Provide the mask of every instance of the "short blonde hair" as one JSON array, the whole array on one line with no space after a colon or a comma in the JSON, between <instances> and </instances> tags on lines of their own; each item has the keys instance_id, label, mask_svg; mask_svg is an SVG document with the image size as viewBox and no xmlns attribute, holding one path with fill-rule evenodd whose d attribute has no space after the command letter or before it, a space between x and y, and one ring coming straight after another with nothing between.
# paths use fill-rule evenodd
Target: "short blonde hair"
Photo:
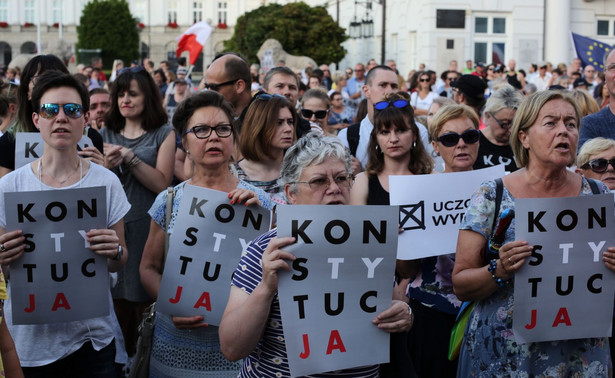
<instances>
[{"instance_id":1,"label":"short blonde hair","mask_svg":"<svg viewBox=\"0 0 615 378\"><path fill-rule=\"evenodd\" d=\"M598 112L600 108L597 102L586 90L575 89L569 93L576 101L580 105L582 117Z\"/></svg>"},{"instance_id":2,"label":"short blonde hair","mask_svg":"<svg viewBox=\"0 0 615 378\"><path fill-rule=\"evenodd\" d=\"M575 112L578 129L581 117L581 111L574 98L568 94L562 91L545 90L534 93L524 99L516 112L514 117L511 131L510 144L514 154L516 163L519 168L526 167L529 161L529 152L523 145L519 138L520 131L527 133L537 120L540 111L547 102L554 100L563 100L571 104ZM575 163L573 159L567 166L571 166ZM571 146L573 149L577 146Z\"/></svg>"},{"instance_id":3,"label":"short blonde hair","mask_svg":"<svg viewBox=\"0 0 615 378\"><path fill-rule=\"evenodd\" d=\"M466 105L460 104L453 104L451 105L446 105L438 110L431 121L428 128L429 134L431 140L437 140L439 134L442 128L447 122L455 119L464 118L470 119L477 130L479 127L479 121L478 117L473 109Z\"/></svg>"},{"instance_id":4,"label":"short blonde hair","mask_svg":"<svg viewBox=\"0 0 615 378\"><path fill-rule=\"evenodd\" d=\"M591 160L591 157L595 155L615 147L615 140L605 138L601 137L597 137L586 141L580 149L576 159L576 163L577 167L581 167Z\"/></svg>"}]
</instances>

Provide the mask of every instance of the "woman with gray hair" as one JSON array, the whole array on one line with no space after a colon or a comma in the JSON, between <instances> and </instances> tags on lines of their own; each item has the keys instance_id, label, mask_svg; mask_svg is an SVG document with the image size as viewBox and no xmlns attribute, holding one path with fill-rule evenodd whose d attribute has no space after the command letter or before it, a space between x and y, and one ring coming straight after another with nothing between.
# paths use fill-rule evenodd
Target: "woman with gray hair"
<instances>
[{"instance_id":1,"label":"woman with gray hair","mask_svg":"<svg viewBox=\"0 0 615 378\"><path fill-rule=\"evenodd\" d=\"M517 164L520 169L502 178L500 212L496 214L496 181L485 181L473 195L461 224L457 243L456 260L452 278L455 293L460 300L477 302L470 315L461 348L457 375L461 377L478 376L606 376L612 370L607 338L587 338L542 342L520 343L515 340L512 328L514 312L514 286L515 274L532 254L533 247L527 241L515 239L515 219L506 230L499 252L484 251L495 226L494 217L500 218L501 213L510 209L514 210L516 198L540 198L584 196L608 191L605 185L599 182L594 186L586 179L566 169L575 162L579 133L580 111L572 96L559 91L540 91L526 98L516 112L511 131L511 142ZM608 269L615 271L615 248L609 247L603 254L603 261Z\"/></svg>"},{"instance_id":2,"label":"woman with gray hair","mask_svg":"<svg viewBox=\"0 0 615 378\"><path fill-rule=\"evenodd\" d=\"M290 377L278 296L278 270L290 270L289 262L296 257L283 249L297 241L290 237L277 238L277 228L257 238L249 245L233 276L230 297L219 328L222 351L229 360L245 359L239 377ZM280 184L284 188L289 204L344 205L348 203L353 179L351 172L351 158L346 149L337 138L310 133L297 141L285 154ZM411 317L407 304L394 300L392 306L374 318L373 323L386 332L403 332L411 327ZM379 368L375 365L354 368L327 374L327 376L379 377Z\"/></svg>"},{"instance_id":3,"label":"woman with gray hair","mask_svg":"<svg viewBox=\"0 0 615 378\"><path fill-rule=\"evenodd\" d=\"M577 157L577 167L574 171L585 177L602 181L611 191L615 190L615 140L599 137L587 141L581 148Z\"/></svg>"},{"instance_id":4,"label":"woman with gray hair","mask_svg":"<svg viewBox=\"0 0 615 378\"><path fill-rule=\"evenodd\" d=\"M515 114L517 108L523 99L522 93L510 85L505 85L494 91L487 101L483 114L484 124L487 126L481 130L481 136L479 142L479 149L477 158L473 168L478 169L505 163L505 168L507 172L514 172L517 168L512 150L509 143L511 132L511 128Z\"/></svg>"}]
</instances>

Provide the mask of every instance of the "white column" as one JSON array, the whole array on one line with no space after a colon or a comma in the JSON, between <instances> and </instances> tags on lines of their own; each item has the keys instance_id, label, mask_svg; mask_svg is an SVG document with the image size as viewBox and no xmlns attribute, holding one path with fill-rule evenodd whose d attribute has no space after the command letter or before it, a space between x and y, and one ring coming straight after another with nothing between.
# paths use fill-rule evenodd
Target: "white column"
<instances>
[{"instance_id":1,"label":"white column","mask_svg":"<svg viewBox=\"0 0 615 378\"><path fill-rule=\"evenodd\" d=\"M545 17L544 56L544 60L550 61L555 66L561 62L568 64L572 58L569 54L570 48L569 44L570 36L571 14L571 0L545 0Z\"/></svg>"}]
</instances>

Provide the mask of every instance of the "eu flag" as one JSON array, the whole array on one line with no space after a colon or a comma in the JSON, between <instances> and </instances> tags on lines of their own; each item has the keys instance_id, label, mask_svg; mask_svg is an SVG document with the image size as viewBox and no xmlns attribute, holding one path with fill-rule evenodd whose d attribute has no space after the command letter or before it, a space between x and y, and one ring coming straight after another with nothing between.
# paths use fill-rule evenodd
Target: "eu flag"
<instances>
[{"instance_id":1,"label":"eu flag","mask_svg":"<svg viewBox=\"0 0 615 378\"><path fill-rule=\"evenodd\" d=\"M603 62L603 55L611 50L611 45L583 36L571 32L573 42L577 57L581 59L583 68L587 65L593 65L596 69L603 70L604 67Z\"/></svg>"}]
</instances>

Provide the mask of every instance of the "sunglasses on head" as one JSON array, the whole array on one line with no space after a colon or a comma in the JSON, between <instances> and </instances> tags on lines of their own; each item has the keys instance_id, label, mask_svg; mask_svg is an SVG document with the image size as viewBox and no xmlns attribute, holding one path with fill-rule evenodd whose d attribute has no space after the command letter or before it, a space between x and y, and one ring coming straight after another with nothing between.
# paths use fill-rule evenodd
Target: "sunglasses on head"
<instances>
[{"instance_id":1,"label":"sunglasses on head","mask_svg":"<svg viewBox=\"0 0 615 378\"><path fill-rule=\"evenodd\" d=\"M596 173L603 173L607 171L609 164L615 169L615 158L609 159L601 158L593 159L584 164L581 168L584 169L590 169Z\"/></svg>"},{"instance_id":2,"label":"sunglasses on head","mask_svg":"<svg viewBox=\"0 0 615 378\"><path fill-rule=\"evenodd\" d=\"M436 139L443 145L447 147L452 147L457 145L461 138L465 144L473 144L479 141L480 132L475 129L465 130L462 134L458 134L454 132L449 132L441 135Z\"/></svg>"},{"instance_id":3,"label":"sunglasses on head","mask_svg":"<svg viewBox=\"0 0 615 378\"><path fill-rule=\"evenodd\" d=\"M406 107L410 104L407 100L403 100L399 99L401 100L389 101L382 101L375 104L374 107L377 110L383 110L387 108L392 105L393 107L401 109Z\"/></svg>"},{"instance_id":4,"label":"sunglasses on head","mask_svg":"<svg viewBox=\"0 0 615 378\"><path fill-rule=\"evenodd\" d=\"M285 100L287 100L286 97L279 94L270 94L263 92L261 92L255 96L255 99L262 100L266 101L271 99L275 97L277 98L281 98Z\"/></svg>"},{"instance_id":5,"label":"sunglasses on head","mask_svg":"<svg viewBox=\"0 0 615 378\"><path fill-rule=\"evenodd\" d=\"M314 111L307 109L301 109L301 112L302 116L306 119L310 119L314 114L317 119L321 119L325 118L327 114L327 110L320 110Z\"/></svg>"},{"instance_id":6,"label":"sunglasses on head","mask_svg":"<svg viewBox=\"0 0 615 378\"><path fill-rule=\"evenodd\" d=\"M70 118L76 119L80 118L83 114L84 107L81 105L73 103L68 103L63 105L50 103L42 104L39 110L39 114L42 118L49 119L56 117L59 113L60 106L62 108L65 115Z\"/></svg>"},{"instance_id":7,"label":"sunglasses on head","mask_svg":"<svg viewBox=\"0 0 615 378\"><path fill-rule=\"evenodd\" d=\"M129 67L123 68L118 71L118 76L123 74L127 72L136 73L144 71L143 67L141 66L135 66L133 67Z\"/></svg>"}]
</instances>

